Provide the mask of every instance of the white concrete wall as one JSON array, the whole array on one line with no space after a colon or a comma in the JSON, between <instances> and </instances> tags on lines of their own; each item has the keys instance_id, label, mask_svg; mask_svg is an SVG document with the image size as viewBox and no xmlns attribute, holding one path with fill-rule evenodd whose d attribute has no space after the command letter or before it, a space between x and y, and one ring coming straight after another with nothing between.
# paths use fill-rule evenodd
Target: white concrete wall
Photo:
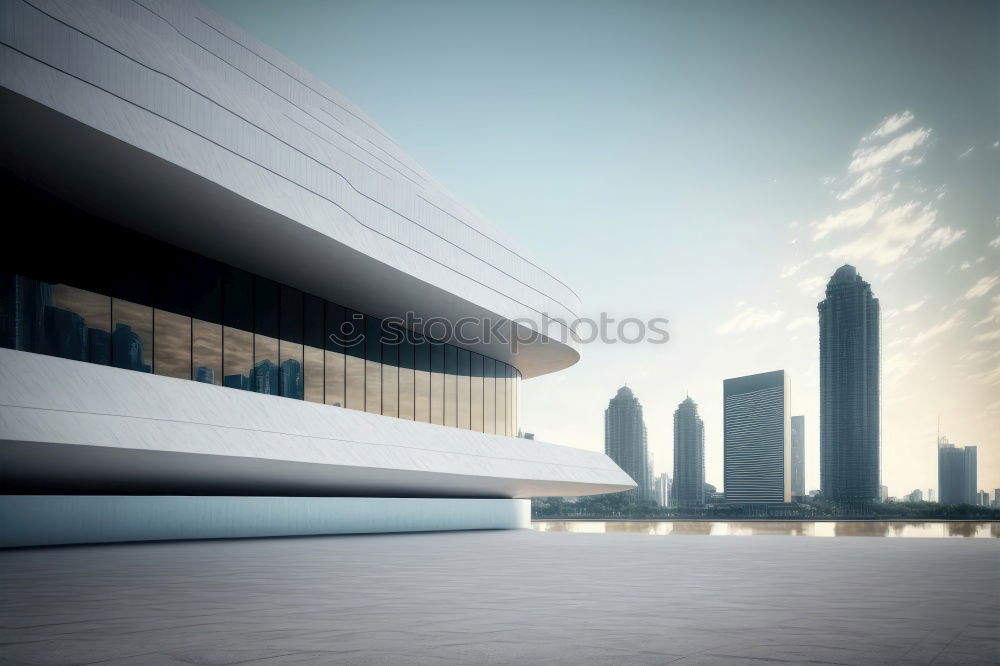
<instances>
[{"instance_id":1,"label":"white concrete wall","mask_svg":"<svg viewBox=\"0 0 1000 666\"><path fill-rule=\"evenodd\" d=\"M421 423L352 410L7 349L0 349L0 481L5 489L20 492L149 492L188 494L418 496L503 498L617 492L635 485L605 454L546 443Z\"/></svg>"}]
</instances>

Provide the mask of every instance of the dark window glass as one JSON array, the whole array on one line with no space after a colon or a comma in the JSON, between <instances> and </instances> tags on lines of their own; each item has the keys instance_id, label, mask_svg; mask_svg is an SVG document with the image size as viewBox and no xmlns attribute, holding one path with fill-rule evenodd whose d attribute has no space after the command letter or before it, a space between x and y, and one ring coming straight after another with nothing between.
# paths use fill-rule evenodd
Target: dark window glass
<instances>
[{"instance_id":1,"label":"dark window glass","mask_svg":"<svg viewBox=\"0 0 1000 666\"><path fill-rule=\"evenodd\" d=\"M249 273L230 267L225 267L223 274L223 313L225 326L249 332L253 331L253 278Z\"/></svg>"},{"instance_id":2,"label":"dark window glass","mask_svg":"<svg viewBox=\"0 0 1000 666\"><path fill-rule=\"evenodd\" d=\"M295 289L282 285L279 291L279 394L285 397L302 400L305 394L305 384L303 358L303 294Z\"/></svg>"},{"instance_id":3,"label":"dark window glass","mask_svg":"<svg viewBox=\"0 0 1000 666\"><path fill-rule=\"evenodd\" d=\"M483 357L484 368L483 377L483 416L484 432L489 433L496 433L496 396L495 363L494 359Z\"/></svg>"},{"instance_id":4,"label":"dark window glass","mask_svg":"<svg viewBox=\"0 0 1000 666\"><path fill-rule=\"evenodd\" d=\"M106 296L61 284L51 286L52 305L45 308L45 338L48 354L105 365L111 363L111 298ZM38 286L34 286L29 293L40 294ZM32 282L37 285L44 284L20 278L23 283Z\"/></svg>"},{"instance_id":5,"label":"dark window glass","mask_svg":"<svg viewBox=\"0 0 1000 666\"><path fill-rule=\"evenodd\" d=\"M346 407L363 411L365 407L365 387L366 371L365 348L365 318L363 314L345 309L344 323L341 329L341 337L346 356Z\"/></svg>"},{"instance_id":6,"label":"dark window glass","mask_svg":"<svg viewBox=\"0 0 1000 666\"><path fill-rule=\"evenodd\" d=\"M507 373L506 378L506 383L507 397L506 401L507 409L507 423L506 432L508 436L516 436L516 429L514 424L515 420L515 411L513 387L514 385L514 371L513 367L508 365L506 368Z\"/></svg>"},{"instance_id":7,"label":"dark window glass","mask_svg":"<svg viewBox=\"0 0 1000 666\"><path fill-rule=\"evenodd\" d=\"M444 345L444 366L444 425L452 427L456 427L457 423L457 376L457 349L452 345Z\"/></svg>"},{"instance_id":8,"label":"dark window glass","mask_svg":"<svg viewBox=\"0 0 1000 666\"><path fill-rule=\"evenodd\" d=\"M457 386L456 390L457 404L456 423L458 428L471 429L471 360L469 350L457 349L456 354L457 375L456 380Z\"/></svg>"},{"instance_id":9,"label":"dark window glass","mask_svg":"<svg viewBox=\"0 0 1000 666\"><path fill-rule=\"evenodd\" d=\"M344 325L345 313L344 308L335 304L325 302L325 334L324 338L325 348L325 404L344 407L346 403L346 375L344 347L342 343L342 329Z\"/></svg>"},{"instance_id":10,"label":"dark window glass","mask_svg":"<svg viewBox=\"0 0 1000 666\"><path fill-rule=\"evenodd\" d=\"M495 364L496 392L496 433L502 435L506 435L506 373L507 365L498 360Z\"/></svg>"},{"instance_id":11,"label":"dark window glass","mask_svg":"<svg viewBox=\"0 0 1000 666\"><path fill-rule=\"evenodd\" d=\"M399 417L399 397L398 388L399 382L398 355L399 351L398 338L394 331L389 330L383 325L381 349L382 371L381 383L382 389L382 415Z\"/></svg>"},{"instance_id":12,"label":"dark window glass","mask_svg":"<svg viewBox=\"0 0 1000 666\"><path fill-rule=\"evenodd\" d=\"M116 367L151 373L153 345L153 307L115 298L112 302L112 363Z\"/></svg>"},{"instance_id":13,"label":"dark window glass","mask_svg":"<svg viewBox=\"0 0 1000 666\"><path fill-rule=\"evenodd\" d=\"M324 304L322 300L310 295L305 295L303 305L303 338L304 342L303 359L303 365L304 399L311 402L323 403L325 378L324 367Z\"/></svg>"},{"instance_id":14,"label":"dark window glass","mask_svg":"<svg viewBox=\"0 0 1000 666\"><path fill-rule=\"evenodd\" d=\"M152 368L154 340L153 335L153 291L148 269L150 260L154 255L150 242L136 238L133 245L119 248L114 261L112 315L112 364L118 367L151 373Z\"/></svg>"},{"instance_id":15,"label":"dark window glass","mask_svg":"<svg viewBox=\"0 0 1000 666\"><path fill-rule=\"evenodd\" d=\"M222 367L223 345L222 316L223 292L223 275L221 265L208 259L195 256L192 261L191 273L192 351L192 378L196 381L218 385L222 385L223 377Z\"/></svg>"},{"instance_id":16,"label":"dark window glass","mask_svg":"<svg viewBox=\"0 0 1000 666\"><path fill-rule=\"evenodd\" d=\"M251 391L272 395L279 395L279 347L278 343L279 325L279 287L277 283L260 277L254 277L254 363L249 382Z\"/></svg>"},{"instance_id":17,"label":"dark window glass","mask_svg":"<svg viewBox=\"0 0 1000 666\"><path fill-rule=\"evenodd\" d=\"M484 360L480 354L471 353L471 429L475 431L484 432L484 382L483 378Z\"/></svg>"},{"instance_id":18,"label":"dark window glass","mask_svg":"<svg viewBox=\"0 0 1000 666\"><path fill-rule=\"evenodd\" d=\"M250 274L231 267L225 267L223 273L223 345L224 385L231 388L250 390L250 380L254 362L253 339L253 279Z\"/></svg>"},{"instance_id":19,"label":"dark window glass","mask_svg":"<svg viewBox=\"0 0 1000 666\"><path fill-rule=\"evenodd\" d=\"M370 316L366 317L365 334L365 408L368 413L382 414L382 401L381 328L382 324L381 320Z\"/></svg>"},{"instance_id":20,"label":"dark window glass","mask_svg":"<svg viewBox=\"0 0 1000 666\"><path fill-rule=\"evenodd\" d=\"M193 379L200 382L218 385L222 385L222 378L223 326L193 318L192 323L192 353Z\"/></svg>"},{"instance_id":21,"label":"dark window glass","mask_svg":"<svg viewBox=\"0 0 1000 666\"><path fill-rule=\"evenodd\" d=\"M414 420L415 406L415 389L414 348L411 336L407 335L401 341L398 346L399 384L399 417L410 420Z\"/></svg>"},{"instance_id":22,"label":"dark window glass","mask_svg":"<svg viewBox=\"0 0 1000 666\"><path fill-rule=\"evenodd\" d=\"M431 361L431 422L440 425L444 425L444 398L445 394L444 383L444 345L439 343L430 343Z\"/></svg>"},{"instance_id":23,"label":"dark window glass","mask_svg":"<svg viewBox=\"0 0 1000 666\"><path fill-rule=\"evenodd\" d=\"M414 364L415 368L414 377L415 388L414 411L414 417L416 421L429 423L431 418L431 379L430 375L431 345L426 339L415 337L414 350Z\"/></svg>"},{"instance_id":24,"label":"dark window glass","mask_svg":"<svg viewBox=\"0 0 1000 666\"><path fill-rule=\"evenodd\" d=\"M216 262L200 257L193 257L191 269L191 315L195 319L214 324L222 324L222 287L223 281L222 266Z\"/></svg>"},{"instance_id":25,"label":"dark window glass","mask_svg":"<svg viewBox=\"0 0 1000 666\"><path fill-rule=\"evenodd\" d=\"M190 317L173 313L167 310L155 309L153 315L153 337L156 342L154 352L154 372L159 375L183 379L192 379L192 321Z\"/></svg>"},{"instance_id":26,"label":"dark window glass","mask_svg":"<svg viewBox=\"0 0 1000 666\"><path fill-rule=\"evenodd\" d=\"M155 347L153 358L153 373L176 378L191 379L191 369L192 343L189 299L190 293L191 259L188 253L159 245L151 259L153 293L155 310L153 316L153 336Z\"/></svg>"}]
</instances>

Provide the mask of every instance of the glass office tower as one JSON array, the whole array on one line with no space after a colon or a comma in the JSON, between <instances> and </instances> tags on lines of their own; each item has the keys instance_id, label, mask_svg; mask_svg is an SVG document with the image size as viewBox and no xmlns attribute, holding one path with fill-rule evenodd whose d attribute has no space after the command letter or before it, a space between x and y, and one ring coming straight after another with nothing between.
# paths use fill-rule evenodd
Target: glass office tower
<instances>
[{"instance_id":1,"label":"glass office tower","mask_svg":"<svg viewBox=\"0 0 1000 666\"><path fill-rule=\"evenodd\" d=\"M844 265L835 272L826 286L826 298L818 304L820 359L820 457L821 489L824 496L836 502L865 503L878 501L880 480L880 318L879 301L873 295L870 284L864 281L853 266Z\"/></svg>"}]
</instances>

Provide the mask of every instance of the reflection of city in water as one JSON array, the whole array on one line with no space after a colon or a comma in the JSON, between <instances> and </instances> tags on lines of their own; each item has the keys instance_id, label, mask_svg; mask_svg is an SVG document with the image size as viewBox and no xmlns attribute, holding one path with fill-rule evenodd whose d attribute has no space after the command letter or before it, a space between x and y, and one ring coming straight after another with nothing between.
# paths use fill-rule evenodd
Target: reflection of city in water
<instances>
[{"instance_id":1,"label":"reflection of city in water","mask_svg":"<svg viewBox=\"0 0 1000 666\"><path fill-rule=\"evenodd\" d=\"M890 521L839 521L819 522L797 521L732 521L534 521L531 526L535 531L546 532L603 533L624 533L654 535L751 536L758 535L837 537L974 538L1000 538L1000 522L912 522Z\"/></svg>"}]
</instances>

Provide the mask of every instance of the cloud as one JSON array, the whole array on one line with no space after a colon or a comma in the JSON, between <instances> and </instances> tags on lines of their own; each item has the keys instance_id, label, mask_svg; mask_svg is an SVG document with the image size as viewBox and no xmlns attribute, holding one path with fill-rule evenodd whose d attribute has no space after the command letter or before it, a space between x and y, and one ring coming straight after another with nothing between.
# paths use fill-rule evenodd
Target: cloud
<instances>
[{"instance_id":1,"label":"cloud","mask_svg":"<svg viewBox=\"0 0 1000 666\"><path fill-rule=\"evenodd\" d=\"M973 376L973 379L984 385L992 385L1000 382L1000 365L998 365L991 370L986 371Z\"/></svg>"},{"instance_id":2,"label":"cloud","mask_svg":"<svg viewBox=\"0 0 1000 666\"><path fill-rule=\"evenodd\" d=\"M867 260L879 266L889 265L907 256L918 240L936 221L938 211L929 204L922 205L918 202L912 201L888 210L878 217L871 231L826 253L830 258L855 262Z\"/></svg>"},{"instance_id":3,"label":"cloud","mask_svg":"<svg viewBox=\"0 0 1000 666\"><path fill-rule=\"evenodd\" d=\"M929 340L957 327L965 311L959 311L949 319L929 328L915 336L912 341L912 346L918 346L925 343Z\"/></svg>"},{"instance_id":4,"label":"cloud","mask_svg":"<svg viewBox=\"0 0 1000 666\"><path fill-rule=\"evenodd\" d=\"M783 267L779 277L783 279L793 276L796 273L809 263L809 260L803 262L795 264L788 264Z\"/></svg>"},{"instance_id":5,"label":"cloud","mask_svg":"<svg viewBox=\"0 0 1000 666\"><path fill-rule=\"evenodd\" d=\"M891 194L876 196L861 204L835 213L812 225L816 229L812 240L819 240L836 231L861 227L871 221L880 210L893 198Z\"/></svg>"},{"instance_id":6,"label":"cloud","mask_svg":"<svg viewBox=\"0 0 1000 666\"><path fill-rule=\"evenodd\" d=\"M804 316L796 319L788 324L786 328L788 331L792 331L812 325L816 325L818 322L817 317L813 316Z\"/></svg>"},{"instance_id":7,"label":"cloud","mask_svg":"<svg viewBox=\"0 0 1000 666\"><path fill-rule=\"evenodd\" d=\"M982 342L1000 340L1000 327L990 332L977 335L973 339L978 342Z\"/></svg>"},{"instance_id":8,"label":"cloud","mask_svg":"<svg viewBox=\"0 0 1000 666\"><path fill-rule=\"evenodd\" d=\"M912 360L909 354L903 353L898 353L886 359L883 370L883 374L886 385L891 385L896 383L912 370L916 366L916 362Z\"/></svg>"},{"instance_id":9,"label":"cloud","mask_svg":"<svg viewBox=\"0 0 1000 666\"><path fill-rule=\"evenodd\" d=\"M943 226L938 228L923 241L922 247L932 250L941 250L946 248L966 235L966 231L962 229L953 229L947 226Z\"/></svg>"},{"instance_id":10,"label":"cloud","mask_svg":"<svg viewBox=\"0 0 1000 666\"><path fill-rule=\"evenodd\" d=\"M810 296L817 297L821 296L824 288L827 282L827 278L823 276L813 276L799 282L797 286L801 292Z\"/></svg>"},{"instance_id":11,"label":"cloud","mask_svg":"<svg viewBox=\"0 0 1000 666\"><path fill-rule=\"evenodd\" d=\"M871 185L877 184L881 180L882 172L881 167L863 172L848 189L841 192L836 195L837 199L842 201L852 197L861 190Z\"/></svg>"},{"instance_id":12,"label":"cloud","mask_svg":"<svg viewBox=\"0 0 1000 666\"><path fill-rule=\"evenodd\" d=\"M877 129L864 139L867 140L884 137L896 132L904 127L914 120L914 114L908 110L904 110L902 113L889 116L885 118Z\"/></svg>"},{"instance_id":13,"label":"cloud","mask_svg":"<svg viewBox=\"0 0 1000 666\"><path fill-rule=\"evenodd\" d=\"M726 335L730 333L741 333L766 327L775 324L782 318L784 313L779 310L772 312L765 312L752 307L747 307L738 313L732 318L716 328L716 333L720 335Z\"/></svg>"},{"instance_id":14,"label":"cloud","mask_svg":"<svg viewBox=\"0 0 1000 666\"><path fill-rule=\"evenodd\" d=\"M991 323L996 323L1000 324L1000 295L996 295L991 298L992 306L985 318L976 323L974 327L978 327L990 324Z\"/></svg>"},{"instance_id":15,"label":"cloud","mask_svg":"<svg viewBox=\"0 0 1000 666\"><path fill-rule=\"evenodd\" d=\"M859 148L854 151L853 158L848 168L849 173L859 173L880 167L895 159L911 152L925 143L931 134L931 130L927 128L920 128L905 133L882 145L871 147Z\"/></svg>"},{"instance_id":16,"label":"cloud","mask_svg":"<svg viewBox=\"0 0 1000 666\"><path fill-rule=\"evenodd\" d=\"M913 303L903 308L903 312L912 312L917 310L921 308L924 304L926 300L921 300Z\"/></svg>"},{"instance_id":17,"label":"cloud","mask_svg":"<svg viewBox=\"0 0 1000 666\"><path fill-rule=\"evenodd\" d=\"M958 156L958 159L962 159L966 157L971 154L974 150L975 146L971 146L963 152Z\"/></svg>"},{"instance_id":18,"label":"cloud","mask_svg":"<svg viewBox=\"0 0 1000 666\"><path fill-rule=\"evenodd\" d=\"M1000 280L1000 276L995 274L991 276L987 276L982 278L966 292L963 298L969 300L984 296L989 293Z\"/></svg>"},{"instance_id":19,"label":"cloud","mask_svg":"<svg viewBox=\"0 0 1000 666\"><path fill-rule=\"evenodd\" d=\"M998 235L998 236L988 243L988 246L992 248L1000 248L1000 235Z\"/></svg>"}]
</instances>

